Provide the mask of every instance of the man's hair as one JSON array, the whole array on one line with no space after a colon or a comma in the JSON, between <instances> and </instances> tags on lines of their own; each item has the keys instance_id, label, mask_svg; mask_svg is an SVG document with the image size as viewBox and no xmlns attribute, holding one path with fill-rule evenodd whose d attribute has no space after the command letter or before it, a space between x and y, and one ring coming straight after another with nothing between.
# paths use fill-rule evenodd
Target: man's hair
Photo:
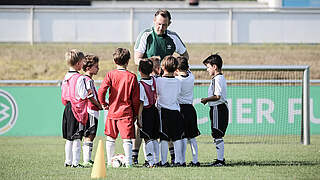
<instances>
[{"instance_id":1,"label":"man's hair","mask_svg":"<svg viewBox=\"0 0 320 180\"><path fill-rule=\"evenodd\" d=\"M151 72L152 74L153 66L153 62L149 59L141 59L139 63L139 71L143 73L143 74L150 75Z\"/></svg>"},{"instance_id":2,"label":"man's hair","mask_svg":"<svg viewBox=\"0 0 320 180\"><path fill-rule=\"evenodd\" d=\"M219 68L217 69L221 69L223 64L222 58L216 53L216 54L211 55L204 60L203 63L205 65L209 64L211 65L215 65Z\"/></svg>"},{"instance_id":3,"label":"man's hair","mask_svg":"<svg viewBox=\"0 0 320 180\"><path fill-rule=\"evenodd\" d=\"M178 61L177 60L174 56L170 55L166 56L165 56L161 63L161 66L167 71L171 73L175 71L176 71L178 65Z\"/></svg>"},{"instance_id":4,"label":"man's hair","mask_svg":"<svg viewBox=\"0 0 320 180\"><path fill-rule=\"evenodd\" d=\"M115 63L118 65L124 65L128 63L130 58L130 53L128 49L122 48L117 48L113 54L113 58Z\"/></svg>"},{"instance_id":5,"label":"man's hair","mask_svg":"<svg viewBox=\"0 0 320 180\"><path fill-rule=\"evenodd\" d=\"M85 58L83 68L82 66L83 71L86 71L87 68L90 68L95 64L99 62L99 57L94 55L86 55Z\"/></svg>"},{"instance_id":6,"label":"man's hair","mask_svg":"<svg viewBox=\"0 0 320 180\"><path fill-rule=\"evenodd\" d=\"M178 65L177 69L184 71L188 70L189 68L188 59L187 58L183 56L179 56L178 58L177 56Z\"/></svg>"},{"instance_id":7,"label":"man's hair","mask_svg":"<svg viewBox=\"0 0 320 180\"><path fill-rule=\"evenodd\" d=\"M70 66L74 66L75 65L80 61L85 58L84 54L82 54L84 53L76 49L73 49L71 50L67 52L66 52L65 56L65 60L66 60L68 65Z\"/></svg>"},{"instance_id":8,"label":"man's hair","mask_svg":"<svg viewBox=\"0 0 320 180\"><path fill-rule=\"evenodd\" d=\"M155 17L159 15L160 15L165 18L168 18L169 22L171 21L171 16L170 12L165 9L160 9L158 10L157 10L154 17Z\"/></svg>"}]
</instances>

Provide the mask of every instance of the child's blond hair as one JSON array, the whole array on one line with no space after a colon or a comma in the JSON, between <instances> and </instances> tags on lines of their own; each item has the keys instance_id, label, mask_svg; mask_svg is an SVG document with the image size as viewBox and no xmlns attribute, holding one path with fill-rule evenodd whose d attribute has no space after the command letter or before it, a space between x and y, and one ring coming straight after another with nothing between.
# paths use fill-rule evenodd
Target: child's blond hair
<instances>
[{"instance_id":1,"label":"child's blond hair","mask_svg":"<svg viewBox=\"0 0 320 180\"><path fill-rule=\"evenodd\" d=\"M71 50L67 52L66 52L65 56L65 60L66 60L68 65L70 66L74 66L80 61L85 58L84 53L76 49L73 49Z\"/></svg>"}]
</instances>

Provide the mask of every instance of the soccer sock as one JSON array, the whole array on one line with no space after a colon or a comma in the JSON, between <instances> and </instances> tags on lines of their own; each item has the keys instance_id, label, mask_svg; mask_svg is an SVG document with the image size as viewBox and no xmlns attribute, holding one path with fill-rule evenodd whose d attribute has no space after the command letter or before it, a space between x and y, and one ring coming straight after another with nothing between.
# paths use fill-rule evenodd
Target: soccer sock
<instances>
[{"instance_id":1,"label":"soccer sock","mask_svg":"<svg viewBox=\"0 0 320 180\"><path fill-rule=\"evenodd\" d=\"M72 164L75 166L77 166L79 164L81 152L81 143L80 139L75 139L73 142L72 150L73 156L73 160Z\"/></svg>"},{"instance_id":2,"label":"soccer sock","mask_svg":"<svg viewBox=\"0 0 320 180\"><path fill-rule=\"evenodd\" d=\"M182 140L177 140L173 142L174 146L175 158L175 163L180 163L180 164L184 163L182 161Z\"/></svg>"},{"instance_id":3,"label":"soccer sock","mask_svg":"<svg viewBox=\"0 0 320 180\"><path fill-rule=\"evenodd\" d=\"M149 165L153 166L154 164L154 155L153 157L154 152L152 151L154 151L153 144L152 140L150 140L145 143L145 148L148 164L149 162Z\"/></svg>"},{"instance_id":4,"label":"soccer sock","mask_svg":"<svg viewBox=\"0 0 320 180\"><path fill-rule=\"evenodd\" d=\"M83 144L83 161L84 163L88 163L91 159L92 150L93 144L93 142L89 141L85 141Z\"/></svg>"},{"instance_id":5,"label":"soccer sock","mask_svg":"<svg viewBox=\"0 0 320 180\"><path fill-rule=\"evenodd\" d=\"M65 148L65 164L70 165L72 164L72 151L73 141L67 140L66 139Z\"/></svg>"},{"instance_id":6,"label":"soccer sock","mask_svg":"<svg viewBox=\"0 0 320 180\"><path fill-rule=\"evenodd\" d=\"M154 162L157 163L158 163L160 159L159 158L159 144L158 140L153 140L152 143L153 141L154 155Z\"/></svg>"},{"instance_id":7,"label":"soccer sock","mask_svg":"<svg viewBox=\"0 0 320 180\"><path fill-rule=\"evenodd\" d=\"M132 143L131 139L123 139L123 147L125 155L125 162L127 166L130 165L132 165Z\"/></svg>"},{"instance_id":8,"label":"soccer sock","mask_svg":"<svg viewBox=\"0 0 320 180\"><path fill-rule=\"evenodd\" d=\"M160 141L161 155L161 164L164 165L167 161L168 146L168 141L162 140Z\"/></svg>"},{"instance_id":9,"label":"soccer sock","mask_svg":"<svg viewBox=\"0 0 320 180\"><path fill-rule=\"evenodd\" d=\"M187 143L187 139L185 138L183 139L182 140L182 144L181 142L182 146L181 148L182 152L180 153L182 153L181 156L181 162L184 163L186 162L186 155Z\"/></svg>"},{"instance_id":10,"label":"soccer sock","mask_svg":"<svg viewBox=\"0 0 320 180\"><path fill-rule=\"evenodd\" d=\"M223 161L224 157L224 142L222 138L218 138L220 139L215 139L215 141L214 141L216 145L217 157L217 159Z\"/></svg>"},{"instance_id":11,"label":"soccer sock","mask_svg":"<svg viewBox=\"0 0 320 180\"><path fill-rule=\"evenodd\" d=\"M198 148L196 138L193 138L189 140L190 142L191 151L193 159L192 161L193 163L197 163L198 161Z\"/></svg>"},{"instance_id":12,"label":"soccer sock","mask_svg":"<svg viewBox=\"0 0 320 180\"><path fill-rule=\"evenodd\" d=\"M113 155L114 157L115 147L115 139L111 138L113 137L107 136L106 142L106 146L107 162L108 166L111 166L111 162Z\"/></svg>"},{"instance_id":13,"label":"soccer sock","mask_svg":"<svg viewBox=\"0 0 320 180\"><path fill-rule=\"evenodd\" d=\"M175 155L174 146L170 147L169 146L169 150L172 162L173 161L175 161Z\"/></svg>"}]
</instances>

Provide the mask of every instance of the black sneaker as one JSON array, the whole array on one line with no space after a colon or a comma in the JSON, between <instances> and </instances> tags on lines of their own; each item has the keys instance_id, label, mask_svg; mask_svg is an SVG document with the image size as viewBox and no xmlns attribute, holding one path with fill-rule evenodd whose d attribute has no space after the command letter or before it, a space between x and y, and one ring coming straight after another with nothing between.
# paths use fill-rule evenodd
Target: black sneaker
<instances>
[{"instance_id":1,"label":"black sneaker","mask_svg":"<svg viewBox=\"0 0 320 180\"><path fill-rule=\"evenodd\" d=\"M188 165L188 166L193 167L200 167L200 163L199 162L195 163L194 163L191 161Z\"/></svg>"},{"instance_id":2,"label":"black sneaker","mask_svg":"<svg viewBox=\"0 0 320 180\"><path fill-rule=\"evenodd\" d=\"M65 163L64 162L64 167L71 167L73 165Z\"/></svg>"},{"instance_id":3,"label":"black sneaker","mask_svg":"<svg viewBox=\"0 0 320 180\"><path fill-rule=\"evenodd\" d=\"M148 161L145 160L144 164L143 165L144 167L148 167L149 165Z\"/></svg>"},{"instance_id":4,"label":"black sneaker","mask_svg":"<svg viewBox=\"0 0 320 180\"><path fill-rule=\"evenodd\" d=\"M79 165L73 165L70 167L75 168L84 168L86 167L81 164L77 164Z\"/></svg>"},{"instance_id":5,"label":"black sneaker","mask_svg":"<svg viewBox=\"0 0 320 180\"><path fill-rule=\"evenodd\" d=\"M154 165L155 169L157 167L161 167L161 163L159 162L155 164Z\"/></svg>"},{"instance_id":6,"label":"black sneaker","mask_svg":"<svg viewBox=\"0 0 320 180\"><path fill-rule=\"evenodd\" d=\"M89 160L89 163L94 164L94 161L93 160Z\"/></svg>"},{"instance_id":7,"label":"black sneaker","mask_svg":"<svg viewBox=\"0 0 320 180\"><path fill-rule=\"evenodd\" d=\"M132 158L134 166L135 165L139 164L138 163L138 157L133 156Z\"/></svg>"},{"instance_id":8,"label":"black sneaker","mask_svg":"<svg viewBox=\"0 0 320 180\"><path fill-rule=\"evenodd\" d=\"M161 167L171 167L169 163L167 162L164 164L159 163L161 164Z\"/></svg>"},{"instance_id":9,"label":"black sneaker","mask_svg":"<svg viewBox=\"0 0 320 180\"><path fill-rule=\"evenodd\" d=\"M217 160L211 164L210 165L210 166L219 167L227 165L225 163L225 159L222 160L224 161L218 160Z\"/></svg>"}]
</instances>

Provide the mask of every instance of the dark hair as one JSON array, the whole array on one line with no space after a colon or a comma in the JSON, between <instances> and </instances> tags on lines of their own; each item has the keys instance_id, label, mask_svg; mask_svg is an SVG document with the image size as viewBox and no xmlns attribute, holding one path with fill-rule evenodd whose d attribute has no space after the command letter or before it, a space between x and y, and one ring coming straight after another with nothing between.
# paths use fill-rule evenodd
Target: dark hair
<instances>
[{"instance_id":1,"label":"dark hair","mask_svg":"<svg viewBox=\"0 0 320 180\"><path fill-rule=\"evenodd\" d=\"M159 15L160 15L165 18L168 18L169 22L171 21L171 16L170 12L165 9L160 9L158 10L157 10L154 17L155 17Z\"/></svg>"},{"instance_id":2,"label":"dark hair","mask_svg":"<svg viewBox=\"0 0 320 180\"><path fill-rule=\"evenodd\" d=\"M179 56L178 58L177 56L178 65L177 69L184 71L189 69L188 59L187 58L183 56Z\"/></svg>"},{"instance_id":3,"label":"dark hair","mask_svg":"<svg viewBox=\"0 0 320 180\"><path fill-rule=\"evenodd\" d=\"M177 59L173 56L171 55L167 55L169 56L165 56L161 63L161 66L163 66L165 70L171 73L175 71L176 71L177 67L178 67L178 63Z\"/></svg>"},{"instance_id":4,"label":"dark hair","mask_svg":"<svg viewBox=\"0 0 320 180\"><path fill-rule=\"evenodd\" d=\"M113 58L115 63L118 65L124 65L128 63L130 58L130 53L128 49L122 48L117 48L113 54Z\"/></svg>"},{"instance_id":5,"label":"dark hair","mask_svg":"<svg viewBox=\"0 0 320 180\"><path fill-rule=\"evenodd\" d=\"M140 59L139 66L139 71L144 74L149 75L151 72L152 74L153 66L153 62L149 59L142 59L141 61Z\"/></svg>"},{"instance_id":6,"label":"dark hair","mask_svg":"<svg viewBox=\"0 0 320 180\"><path fill-rule=\"evenodd\" d=\"M204 65L211 64L209 65L214 65L214 64L219 68L217 69L221 69L223 64L222 58L216 53L216 54L211 55L204 60L203 63Z\"/></svg>"},{"instance_id":7,"label":"dark hair","mask_svg":"<svg viewBox=\"0 0 320 180\"><path fill-rule=\"evenodd\" d=\"M87 71L85 70L89 67L90 68L95 64L99 62L99 57L94 55L86 55L85 58L84 62L83 67L82 66L83 71Z\"/></svg>"},{"instance_id":8,"label":"dark hair","mask_svg":"<svg viewBox=\"0 0 320 180\"><path fill-rule=\"evenodd\" d=\"M66 60L68 65L70 66L74 66L75 65L80 61L85 58L84 54L82 54L84 53L76 49L73 49L71 50L67 52L66 52L65 56L65 60Z\"/></svg>"}]
</instances>

